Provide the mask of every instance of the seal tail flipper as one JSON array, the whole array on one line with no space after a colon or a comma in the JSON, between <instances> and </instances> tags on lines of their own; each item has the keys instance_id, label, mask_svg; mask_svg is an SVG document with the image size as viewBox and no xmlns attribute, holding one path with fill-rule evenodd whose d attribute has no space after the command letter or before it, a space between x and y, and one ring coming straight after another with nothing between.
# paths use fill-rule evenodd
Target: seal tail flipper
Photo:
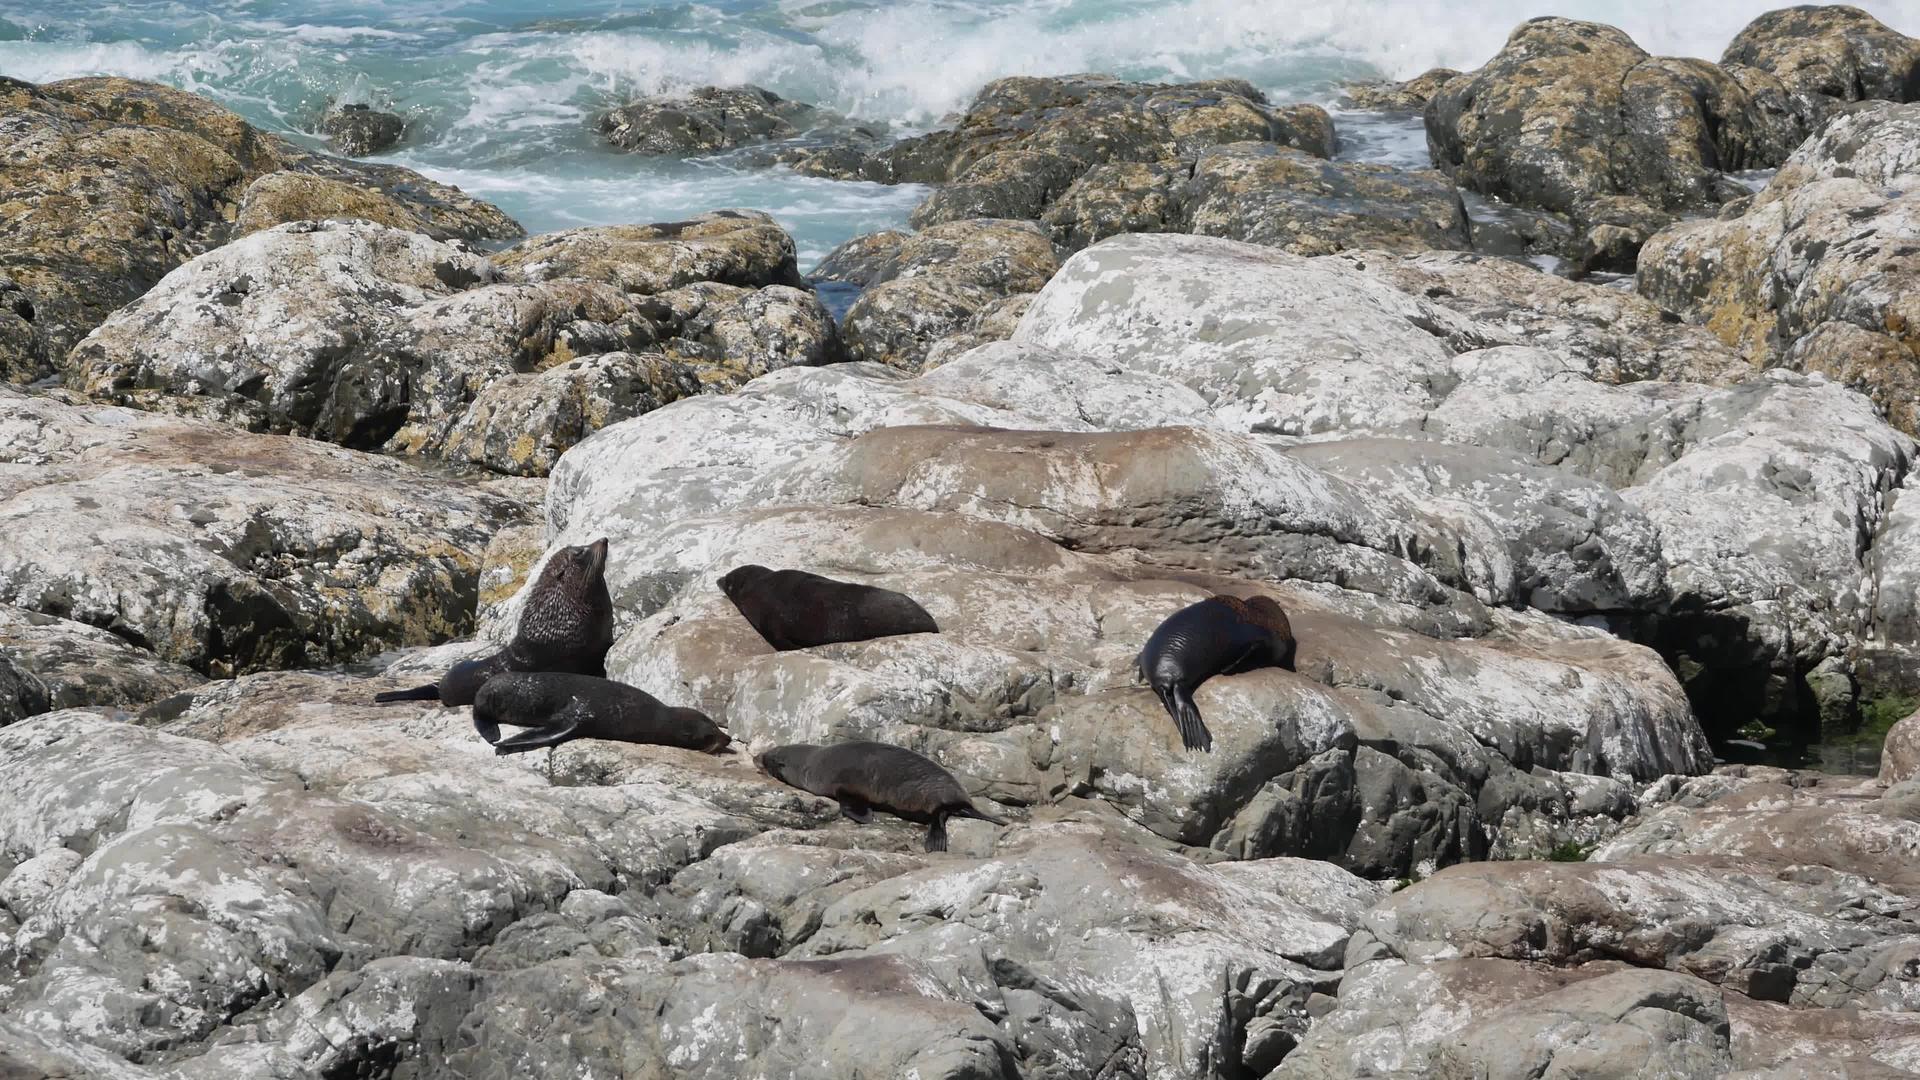
<instances>
[{"instance_id":1,"label":"seal tail flipper","mask_svg":"<svg viewBox=\"0 0 1920 1080\"><path fill-rule=\"evenodd\" d=\"M969 818L984 821L999 826L1005 826L1009 824L1007 821L985 813L970 803L952 811L952 816L959 818Z\"/></svg>"},{"instance_id":2,"label":"seal tail flipper","mask_svg":"<svg viewBox=\"0 0 1920 1080\"><path fill-rule=\"evenodd\" d=\"M1182 738L1185 749L1212 751L1212 738L1201 717L1190 691L1180 685L1169 688L1165 700Z\"/></svg>"},{"instance_id":3,"label":"seal tail flipper","mask_svg":"<svg viewBox=\"0 0 1920 1080\"><path fill-rule=\"evenodd\" d=\"M926 852L944 852L948 850L948 837L945 825L947 815L944 811L936 814L926 836L925 847Z\"/></svg>"},{"instance_id":4,"label":"seal tail flipper","mask_svg":"<svg viewBox=\"0 0 1920 1080\"><path fill-rule=\"evenodd\" d=\"M496 743L494 747L497 756L556 746L575 737L590 712L576 700L554 714L549 725L545 727L532 728Z\"/></svg>"},{"instance_id":5,"label":"seal tail flipper","mask_svg":"<svg viewBox=\"0 0 1920 1080\"><path fill-rule=\"evenodd\" d=\"M473 721L476 732L489 744L497 745L500 740L500 732L499 725L490 719L483 718L476 712Z\"/></svg>"},{"instance_id":6,"label":"seal tail flipper","mask_svg":"<svg viewBox=\"0 0 1920 1080\"><path fill-rule=\"evenodd\" d=\"M578 725L563 725L561 726L531 729L494 743L494 751L497 756L523 752L554 746L571 739Z\"/></svg>"},{"instance_id":7,"label":"seal tail flipper","mask_svg":"<svg viewBox=\"0 0 1920 1080\"><path fill-rule=\"evenodd\" d=\"M401 691L392 691L377 693L372 700L376 703L386 703L400 701L429 700L440 700L440 692L438 684L429 685Z\"/></svg>"}]
</instances>

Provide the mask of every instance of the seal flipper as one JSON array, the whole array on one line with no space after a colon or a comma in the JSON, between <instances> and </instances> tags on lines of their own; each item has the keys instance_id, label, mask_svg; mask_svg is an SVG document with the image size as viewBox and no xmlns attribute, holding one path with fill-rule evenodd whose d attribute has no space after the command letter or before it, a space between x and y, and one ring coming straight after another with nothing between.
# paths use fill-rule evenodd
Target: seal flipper
<instances>
[{"instance_id":1,"label":"seal flipper","mask_svg":"<svg viewBox=\"0 0 1920 1080\"><path fill-rule=\"evenodd\" d=\"M930 852L944 852L948 850L948 837L945 826L948 815L947 811L942 810L935 813L925 840L925 851Z\"/></svg>"},{"instance_id":2,"label":"seal flipper","mask_svg":"<svg viewBox=\"0 0 1920 1080\"><path fill-rule=\"evenodd\" d=\"M855 797L843 795L837 797L842 814L853 821L860 824L867 824L872 821L873 815L871 807L863 801Z\"/></svg>"},{"instance_id":3,"label":"seal flipper","mask_svg":"<svg viewBox=\"0 0 1920 1080\"><path fill-rule=\"evenodd\" d=\"M1203 721L1189 689L1183 686L1175 685L1168 688L1163 699L1180 733L1186 749L1212 751L1212 738Z\"/></svg>"},{"instance_id":4,"label":"seal flipper","mask_svg":"<svg viewBox=\"0 0 1920 1080\"><path fill-rule=\"evenodd\" d=\"M438 684L429 685L401 691L392 691L377 693L373 699L374 703L379 704L401 701L430 700L440 700L440 690Z\"/></svg>"},{"instance_id":5,"label":"seal flipper","mask_svg":"<svg viewBox=\"0 0 1920 1080\"><path fill-rule=\"evenodd\" d=\"M488 744L497 745L500 741L500 731L498 723L488 719L484 719L476 712L472 720L476 731Z\"/></svg>"},{"instance_id":6,"label":"seal flipper","mask_svg":"<svg viewBox=\"0 0 1920 1080\"><path fill-rule=\"evenodd\" d=\"M575 738L583 724L592 718L591 711L580 701L574 700L553 715L548 726L529 729L494 744L496 756L555 746Z\"/></svg>"},{"instance_id":7,"label":"seal flipper","mask_svg":"<svg viewBox=\"0 0 1920 1080\"><path fill-rule=\"evenodd\" d=\"M961 807L954 809L950 812L952 817L977 819L999 826L1005 826L1009 824L1007 821L988 814L969 803Z\"/></svg>"}]
</instances>

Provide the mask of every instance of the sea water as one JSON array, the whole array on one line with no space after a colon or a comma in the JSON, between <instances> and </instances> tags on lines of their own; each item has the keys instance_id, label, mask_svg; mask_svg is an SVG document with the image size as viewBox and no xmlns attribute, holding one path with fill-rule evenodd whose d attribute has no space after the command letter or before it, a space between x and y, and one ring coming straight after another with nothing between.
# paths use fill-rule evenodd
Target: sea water
<instances>
[{"instance_id":1,"label":"sea water","mask_svg":"<svg viewBox=\"0 0 1920 1080\"><path fill-rule=\"evenodd\" d=\"M36 82L99 73L154 80L208 95L269 130L320 147L312 133L329 101L365 103L407 115L412 130L405 146L383 157L496 202L535 233L588 224L669 220L723 206L768 210L795 235L804 268L849 236L902 224L925 189L823 180L716 160L677 161L623 154L606 147L592 129L596 114L633 97L706 85L751 83L901 134L937 126L992 78L1097 71L1135 79L1247 78L1277 101L1337 105L1341 86L1352 79L1407 77L1434 66L1474 68L1494 54L1513 26L1531 16L1556 14L1611 22L1654 53L1714 58L1752 17L1781 3L1762 0L1366 0L1313 4L1244 0L735 0L696 4L646 0L344 0L223 0L207 4L0 0L0 74ZM1346 157L1422 167L1427 154L1417 118L1342 113L1335 109ZM1861 5L1898 30L1920 34L1920 0L1869 0Z\"/></svg>"}]
</instances>

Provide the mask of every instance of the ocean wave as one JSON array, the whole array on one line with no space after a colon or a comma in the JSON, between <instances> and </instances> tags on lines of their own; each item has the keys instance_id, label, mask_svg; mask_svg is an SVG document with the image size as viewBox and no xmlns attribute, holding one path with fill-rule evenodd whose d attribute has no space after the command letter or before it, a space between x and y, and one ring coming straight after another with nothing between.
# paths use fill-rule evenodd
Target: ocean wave
<instances>
[{"instance_id":1,"label":"ocean wave","mask_svg":"<svg viewBox=\"0 0 1920 1080\"><path fill-rule=\"evenodd\" d=\"M0 73L36 82L109 73L164 82L213 97L269 129L307 139L329 101L363 102L404 112L411 130L403 161L497 199L533 227L659 218L727 205L779 208L810 252L862 229L899 224L918 195L909 189L866 189L774 171L742 176L614 153L591 130L597 112L634 96L748 82L899 132L936 125L996 77L1095 71L1141 80L1246 77L1278 100L1335 103L1341 83L1359 77L1408 77L1434 66L1474 68L1494 54L1517 23L1547 13L1616 24L1654 53L1716 58L1739 29L1779 0L1684 3L1677 0L1371 0L1280 9L1269 0L680 0L471 0L453 8L423 0L359 0L346 6L310 0L218 0L190 6L178 0L42 0L33 6L0 0ZM1424 135L1416 121L1347 114L1341 117L1345 155L1412 166L1424 163ZM1871 0L1861 5L1900 30L1920 32L1920 0Z\"/></svg>"}]
</instances>

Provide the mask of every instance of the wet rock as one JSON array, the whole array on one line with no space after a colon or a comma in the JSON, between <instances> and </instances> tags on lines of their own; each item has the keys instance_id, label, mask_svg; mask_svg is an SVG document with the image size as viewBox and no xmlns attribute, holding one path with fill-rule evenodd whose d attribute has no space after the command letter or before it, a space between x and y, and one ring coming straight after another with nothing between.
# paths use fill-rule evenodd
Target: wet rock
<instances>
[{"instance_id":1,"label":"wet rock","mask_svg":"<svg viewBox=\"0 0 1920 1080\"><path fill-rule=\"evenodd\" d=\"M1061 249L1071 251L1118 233L1183 232L1245 240L1308 255L1358 248L1391 250L1468 249L1468 221L1457 191L1441 175L1356 163L1334 163L1270 143L1245 142L1207 148L1192 165L1117 163L1097 166L1083 174L1042 217Z\"/></svg>"},{"instance_id":2,"label":"wet rock","mask_svg":"<svg viewBox=\"0 0 1920 1080\"><path fill-rule=\"evenodd\" d=\"M1715 219L1683 222L1657 235L1642 253L1638 289L1658 304L1703 324L1755 364L1819 372L1868 393L1902 431L1920 430L1913 402L1920 385L1911 326L1920 325L1920 309L1915 308L1920 226L1920 171L1914 165L1914 148L1920 145L1920 106L1869 102L1843 110L1792 156L1764 191Z\"/></svg>"},{"instance_id":3,"label":"wet rock","mask_svg":"<svg viewBox=\"0 0 1920 1080\"><path fill-rule=\"evenodd\" d=\"M1764 71L1780 80L1805 131L1816 130L1836 105L1861 100L1913 101L1920 88L1920 41L1895 31L1859 8L1840 5L1801 5L1768 12L1747 25L1729 45L1719 61L1725 67L1739 65Z\"/></svg>"},{"instance_id":4,"label":"wet rock","mask_svg":"<svg viewBox=\"0 0 1920 1080\"><path fill-rule=\"evenodd\" d=\"M1746 86L1721 68L1702 61L1650 57L1622 32L1608 26L1549 17L1521 23L1495 58L1478 71L1447 81L1427 105L1425 119L1433 161L1463 186L1525 206L1573 215L1591 266L1630 266L1636 242L1656 214L1712 209L1738 192L1722 173L1778 165L1798 142L1795 134L1759 117Z\"/></svg>"},{"instance_id":5,"label":"wet rock","mask_svg":"<svg viewBox=\"0 0 1920 1080\"><path fill-rule=\"evenodd\" d=\"M653 155L688 155L709 154L753 143L790 137L820 121L819 109L784 99L757 86L745 85L733 87L701 86L680 97L660 97L644 99L609 111L598 120L599 133L613 146L625 151Z\"/></svg>"},{"instance_id":6,"label":"wet rock","mask_svg":"<svg viewBox=\"0 0 1920 1080\"><path fill-rule=\"evenodd\" d=\"M1631 196L1603 196L1584 200L1575 206L1570 217L1576 236L1571 252L1575 273L1595 271L1633 273L1642 247L1651 237L1674 221L1674 216Z\"/></svg>"},{"instance_id":7,"label":"wet rock","mask_svg":"<svg viewBox=\"0 0 1920 1080\"><path fill-rule=\"evenodd\" d=\"M983 89L954 128L894 144L861 170L861 178L938 183L944 185L912 214L916 228L978 216L1036 220L1089 168L1113 162L1159 163L1191 158L1207 147L1252 140L1294 147L1323 158L1333 155L1333 123L1317 105L1271 107L1260 92L1240 79L1165 85L1124 82L1102 75L1002 78Z\"/></svg>"},{"instance_id":8,"label":"wet rock","mask_svg":"<svg viewBox=\"0 0 1920 1080\"><path fill-rule=\"evenodd\" d=\"M32 381L57 372L69 349L116 308L142 295L172 268L229 240L247 192L262 178L286 172L329 181L323 193L296 194L282 181L274 198L255 199L248 225L260 228L278 215L317 212L408 216L439 236L486 239L518 237L522 229L498 209L399 167L370 165L317 155L252 127L230 111L179 90L117 78L87 78L38 86L9 79L0 86L15 153L0 171L0 201L10 208L1 219L0 297L12 297L0 307L0 372L16 381Z\"/></svg>"},{"instance_id":9,"label":"wet rock","mask_svg":"<svg viewBox=\"0 0 1920 1080\"><path fill-rule=\"evenodd\" d=\"M1385 166L1328 162L1297 151L1258 144L1234 144L1202 153L1184 190L1185 227L1179 230L1278 247L1302 255L1321 255L1349 249L1404 251L1469 248L1468 221L1457 190L1440 175L1428 172L1409 172Z\"/></svg>"},{"instance_id":10,"label":"wet rock","mask_svg":"<svg viewBox=\"0 0 1920 1080\"><path fill-rule=\"evenodd\" d=\"M514 269L533 283L572 278L605 282L634 294L650 295L706 280L753 289L776 284L798 287L805 285L798 273L792 239L766 213L723 209L683 221L645 225L599 226L545 234L529 239L492 257L497 266Z\"/></svg>"},{"instance_id":11,"label":"wet rock","mask_svg":"<svg viewBox=\"0 0 1920 1080\"><path fill-rule=\"evenodd\" d=\"M381 153L398 145L404 133L406 121L397 114L376 110L365 104L343 104L329 111L321 120L320 129L337 151L349 157L358 157Z\"/></svg>"},{"instance_id":12,"label":"wet rock","mask_svg":"<svg viewBox=\"0 0 1920 1080\"><path fill-rule=\"evenodd\" d=\"M432 208L400 200L378 190L337 179L289 171L270 173L247 186L241 197L233 229L235 239L291 221L354 220L368 221L442 240L458 240L470 233L457 219L449 221Z\"/></svg>"},{"instance_id":13,"label":"wet rock","mask_svg":"<svg viewBox=\"0 0 1920 1080\"><path fill-rule=\"evenodd\" d=\"M849 310L842 329L850 359L879 362L911 371L919 369L935 341L966 330L977 316L995 302L1041 289L1060 264L1045 233L1031 222L984 220L949 222L907 237L884 261L868 265L866 288Z\"/></svg>"},{"instance_id":14,"label":"wet rock","mask_svg":"<svg viewBox=\"0 0 1920 1080\"><path fill-rule=\"evenodd\" d=\"M0 455L17 464L1 490L0 604L107 629L160 659L122 664L97 638L82 646L105 665L98 690L74 679L53 641L46 676L57 693L106 702L162 688L178 677L166 665L183 665L211 675L354 660L400 644L422 644L465 633L471 624L480 553L494 529L522 514L524 506L449 480L428 477L399 463L300 440L243 434L221 426L92 404L71 395L31 397L5 390L6 420L0 423Z\"/></svg>"},{"instance_id":15,"label":"wet rock","mask_svg":"<svg viewBox=\"0 0 1920 1080\"><path fill-rule=\"evenodd\" d=\"M822 259L808 275L811 280L843 282L864 288L897 277L901 270L902 253L914 234L897 230L888 230L856 237L841 244Z\"/></svg>"},{"instance_id":16,"label":"wet rock","mask_svg":"<svg viewBox=\"0 0 1920 1080\"><path fill-rule=\"evenodd\" d=\"M1354 108L1399 112L1420 112L1436 93L1450 80L1461 75L1458 71L1447 68L1434 68L1402 83L1389 81L1350 84L1344 89L1347 98Z\"/></svg>"},{"instance_id":17,"label":"wet rock","mask_svg":"<svg viewBox=\"0 0 1920 1080\"><path fill-rule=\"evenodd\" d=\"M1076 251L1108 237L1124 233L1188 232L1184 190L1192 169L1184 163L1113 162L1097 165L1080 175L1047 209L1041 219L1062 251Z\"/></svg>"}]
</instances>

